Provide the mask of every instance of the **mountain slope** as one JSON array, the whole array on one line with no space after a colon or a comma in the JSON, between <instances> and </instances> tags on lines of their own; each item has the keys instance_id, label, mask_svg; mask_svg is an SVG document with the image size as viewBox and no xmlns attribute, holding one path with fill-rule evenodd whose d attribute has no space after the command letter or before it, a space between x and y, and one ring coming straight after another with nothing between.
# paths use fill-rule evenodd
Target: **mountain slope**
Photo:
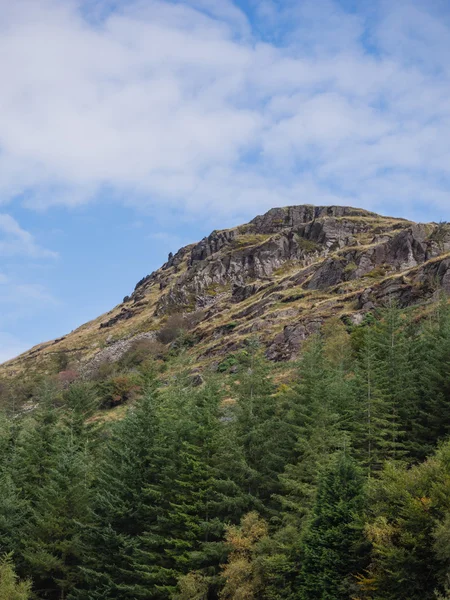
<instances>
[{"instance_id":1,"label":"mountain slope","mask_svg":"<svg viewBox=\"0 0 450 600\"><path fill-rule=\"evenodd\" d=\"M304 339L319 328L331 315L358 322L374 307L393 298L404 307L432 299L440 288L450 293L450 228L445 224L416 224L406 220L381 216L364 210L341 206L321 207L302 205L272 209L242 226L213 232L198 243L182 248L159 269L141 280L131 295L112 310L63 337L40 345L1 366L0 375L16 376L24 371L45 370L56 355L65 354L69 359L76 358L82 369L88 369L104 360L116 360L139 338L155 338L171 314L192 315L193 355L202 363L222 360L223 356L241 346L246 337L257 335L264 344L269 358L277 361L295 358Z\"/></svg>"}]
</instances>

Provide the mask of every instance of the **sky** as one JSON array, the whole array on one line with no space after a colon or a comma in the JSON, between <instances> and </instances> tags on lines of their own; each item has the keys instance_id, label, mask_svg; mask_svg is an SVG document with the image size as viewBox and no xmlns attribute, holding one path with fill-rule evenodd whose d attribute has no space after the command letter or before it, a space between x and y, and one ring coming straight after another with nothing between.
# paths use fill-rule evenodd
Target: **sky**
<instances>
[{"instance_id":1,"label":"sky","mask_svg":"<svg viewBox=\"0 0 450 600\"><path fill-rule=\"evenodd\" d=\"M68 0L0 0L0 362L14 356L35 344L62 335L115 306L132 291L136 282L166 261L167 254L218 229L243 223L273 207L293 204L350 205L421 221L450 221L450 6L447 0Z\"/></svg>"}]
</instances>

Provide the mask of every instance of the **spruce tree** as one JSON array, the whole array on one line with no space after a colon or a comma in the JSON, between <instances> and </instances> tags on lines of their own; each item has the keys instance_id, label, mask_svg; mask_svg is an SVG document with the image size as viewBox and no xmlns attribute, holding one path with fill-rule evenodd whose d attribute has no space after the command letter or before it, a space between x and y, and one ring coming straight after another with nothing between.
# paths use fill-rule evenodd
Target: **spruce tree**
<instances>
[{"instance_id":1,"label":"spruce tree","mask_svg":"<svg viewBox=\"0 0 450 600\"><path fill-rule=\"evenodd\" d=\"M154 394L150 392L130 410L124 420L113 426L108 442L99 462L93 488L90 521L82 530L82 546L85 559L81 567L82 580L71 593L70 598L93 600L108 598L132 599L152 597L151 590L138 586L133 557L139 542L139 537L149 525L149 521L156 522L158 516L157 504L162 501L157 485L162 467L160 447L164 440L157 439L159 425ZM154 495L150 496L149 487L152 483L155 487Z\"/></svg>"},{"instance_id":2,"label":"spruce tree","mask_svg":"<svg viewBox=\"0 0 450 600\"><path fill-rule=\"evenodd\" d=\"M14 568L11 554L6 554L0 561L0 600L29 600L31 597L31 583L29 580L19 581Z\"/></svg>"},{"instance_id":3,"label":"spruce tree","mask_svg":"<svg viewBox=\"0 0 450 600\"><path fill-rule=\"evenodd\" d=\"M220 420L221 413L220 400L222 395L213 381L196 390L175 388L169 396L170 414L166 411L163 437L166 441L165 457L158 484L146 486L143 491L150 498L157 498L158 518L156 522L151 520L139 540L140 544L136 552L135 569L142 579L142 584L154 589L155 597L169 597L173 594L179 577L193 570L201 570L208 578L210 585L215 586L220 563L224 560L226 553L222 540L224 522L238 519L249 506L248 496L239 483L243 481L243 463L236 448L232 448L223 431L229 425Z\"/></svg>"},{"instance_id":4,"label":"spruce tree","mask_svg":"<svg viewBox=\"0 0 450 600\"><path fill-rule=\"evenodd\" d=\"M247 353L239 368L237 384L233 390L237 401L233 417L233 424L239 444L242 448L248 471L247 476L247 494L255 499L253 507L266 517L274 517L280 508L274 497L282 491L280 477L288 460L292 457L297 431L290 414L291 408L285 395L276 393L269 364L264 357L257 340L249 340Z\"/></svg>"},{"instance_id":5,"label":"spruce tree","mask_svg":"<svg viewBox=\"0 0 450 600\"><path fill-rule=\"evenodd\" d=\"M64 441L59 449L56 464L49 470L47 481L37 490L36 499L23 532L22 555L27 572L32 575L34 586L42 599L65 600L79 579L79 566L81 562L80 526L87 518L89 506L90 464L83 447L78 440L73 438L71 432L67 431Z\"/></svg>"},{"instance_id":6,"label":"spruce tree","mask_svg":"<svg viewBox=\"0 0 450 600\"><path fill-rule=\"evenodd\" d=\"M363 478L355 462L343 452L333 462L321 478L309 525L301 547L302 565L299 581L299 589L297 597L303 600L312 600L316 598L322 600L348 600L356 591L356 575L365 565L367 555L364 549L364 543L362 513L364 505L364 491Z\"/></svg>"},{"instance_id":7,"label":"spruce tree","mask_svg":"<svg viewBox=\"0 0 450 600\"><path fill-rule=\"evenodd\" d=\"M313 502L317 483L321 470L325 468L334 453L347 444L347 435L342 424L346 416L339 413L329 386L330 378L330 369L325 358L323 338L318 335L310 340L300 362L298 383L290 398L292 420L295 426L296 434L294 458L287 464L280 478L283 487L279 499L285 511L285 516L292 516L296 525L307 514Z\"/></svg>"}]
</instances>

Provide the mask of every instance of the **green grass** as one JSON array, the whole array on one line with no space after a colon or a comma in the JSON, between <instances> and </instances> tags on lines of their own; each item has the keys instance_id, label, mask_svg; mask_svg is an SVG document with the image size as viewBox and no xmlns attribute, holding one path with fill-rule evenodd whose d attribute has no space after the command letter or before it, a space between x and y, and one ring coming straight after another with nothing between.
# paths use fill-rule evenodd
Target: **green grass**
<instances>
[{"instance_id":1,"label":"green grass","mask_svg":"<svg viewBox=\"0 0 450 600\"><path fill-rule=\"evenodd\" d=\"M311 240L309 240L297 234L296 235L296 240L298 245L304 252L311 253L320 250L320 245L317 243Z\"/></svg>"},{"instance_id":2,"label":"green grass","mask_svg":"<svg viewBox=\"0 0 450 600\"><path fill-rule=\"evenodd\" d=\"M231 244L235 248L241 248L254 246L260 244L266 240L271 236L268 234L243 234L234 239Z\"/></svg>"}]
</instances>

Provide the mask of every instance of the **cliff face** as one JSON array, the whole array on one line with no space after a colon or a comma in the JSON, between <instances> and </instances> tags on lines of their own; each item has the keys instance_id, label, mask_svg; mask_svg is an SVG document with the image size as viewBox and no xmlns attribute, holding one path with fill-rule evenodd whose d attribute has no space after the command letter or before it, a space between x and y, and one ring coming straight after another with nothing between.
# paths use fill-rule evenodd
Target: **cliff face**
<instances>
[{"instance_id":1,"label":"cliff face","mask_svg":"<svg viewBox=\"0 0 450 600\"><path fill-rule=\"evenodd\" d=\"M157 334L170 314L202 311L200 321L194 331L197 342L191 350L200 360L223 355L239 347L249 335L257 335L265 345L268 358L275 360L288 360L296 356L304 339L319 328L331 315L359 322L367 312L392 298L403 307L432 300L440 289L450 293L450 227L445 224L417 224L401 219L385 217L359 209L338 206L324 207L302 205L270 210L246 224L229 230L215 231L198 243L182 248L159 269L140 281L131 295L111 311L59 340L40 345L2 367L4 373L17 373L22 368L44 364L54 352L76 355L81 363L98 362L105 353L118 357L137 335L150 337Z\"/></svg>"}]
</instances>

